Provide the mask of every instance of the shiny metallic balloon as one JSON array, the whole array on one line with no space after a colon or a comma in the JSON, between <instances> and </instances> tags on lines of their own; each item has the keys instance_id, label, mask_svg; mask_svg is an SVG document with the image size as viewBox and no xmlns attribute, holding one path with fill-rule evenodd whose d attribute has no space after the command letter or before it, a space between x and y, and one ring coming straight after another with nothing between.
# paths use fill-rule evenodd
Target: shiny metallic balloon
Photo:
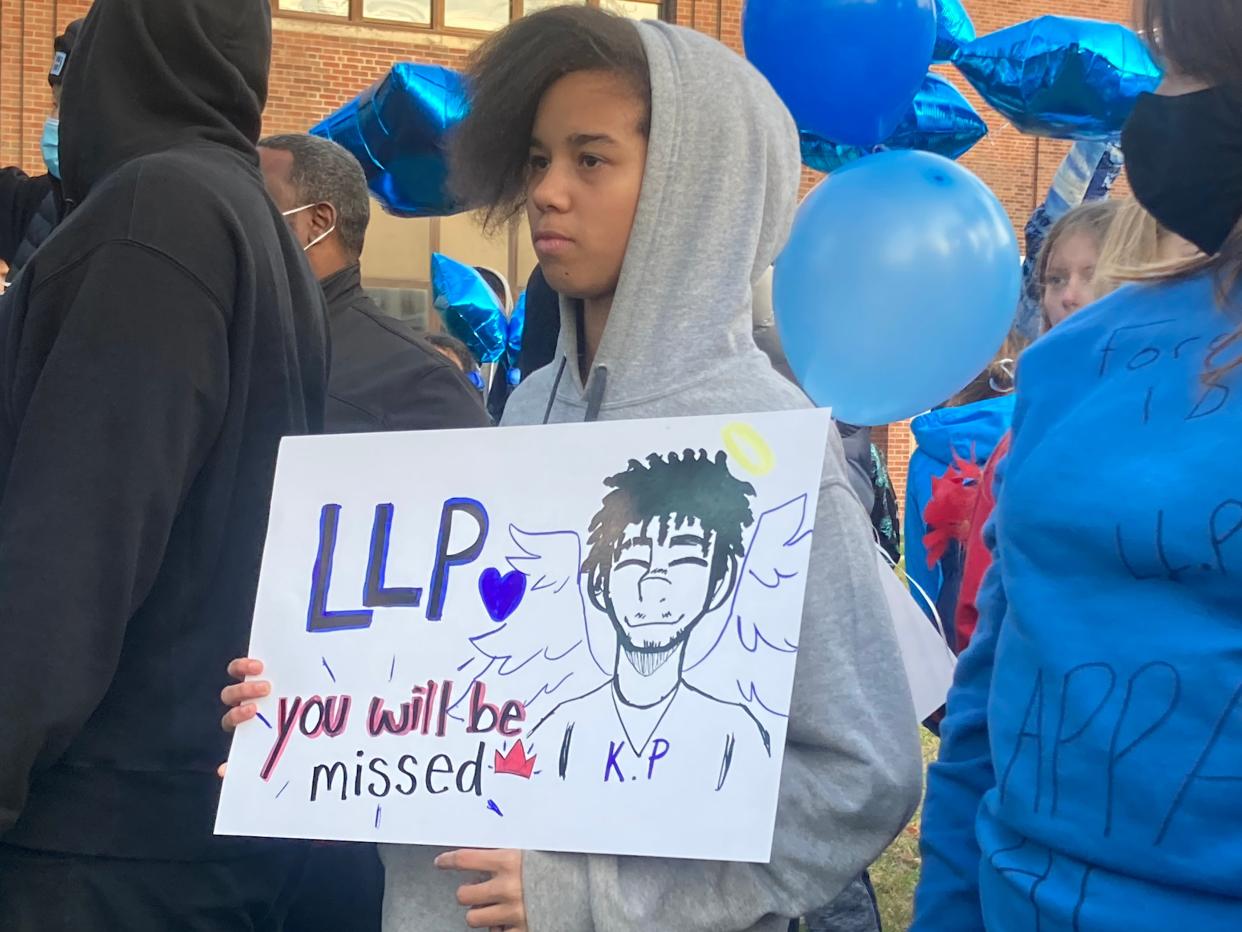
<instances>
[{"instance_id":1,"label":"shiny metallic balloon","mask_svg":"<svg viewBox=\"0 0 1242 932\"><path fill-rule=\"evenodd\" d=\"M1161 71L1136 33L1117 23L1052 16L1044 16L979 38L961 48L952 61L986 101L1023 132L1036 135L1077 140L1109 141L1116 139L1139 94L1155 90L1161 79Z\"/></svg>"},{"instance_id":2,"label":"shiny metallic balloon","mask_svg":"<svg viewBox=\"0 0 1242 932\"><path fill-rule=\"evenodd\" d=\"M909 111L892 134L876 150L894 150L907 149L928 151L953 159L959 158L987 134L988 128L983 119L959 91L948 80L929 72ZM822 172L830 172L867 154L869 150L830 142L806 132L801 134L803 162L809 167Z\"/></svg>"},{"instance_id":3,"label":"shiny metallic balloon","mask_svg":"<svg viewBox=\"0 0 1242 932\"><path fill-rule=\"evenodd\" d=\"M508 320L508 333L506 351L506 359L511 371L516 371L520 357L523 342L526 313L526 294L524 290L519 297Z\"/></svg>"},{"instance_id":4,"label":"shiny metallic balloon","mask_svg":"<svg viewBox=\"0 0 1242 932\"><path fill-rule=\"evenodd\" d=\"M499 362L505 355L509 338L509 326L502 308L491 288L475 269L441 254L432 253L431 272L434 305L449 333L466 344L474 357L482 364Z\"/></svg>"},{"instance_id":5,"label":"shiny metallic balloon","mask_svg":"<svg viewBox=\"0 0 1242 932\"><path fill-rule=\"evenodd\" d=\"M958 49L976 38L976 32L972 21L960 0L936 0L937 35L932 60L937 63L949 62Z\"/></svg>"},{"instance_id":6,"label":"shiny metallic balloon","mask_svg":"<svg viewBox=\"0 0 1242 932\"><path fill-rule=\"evenodd\" d=\"M469 207L457 202L447 190L448 164L445 142L447 134L469 111L465 84L459 73L440 66L414 63L395 63L389 74L313 128L311 132L339 143L357 157L365 170L370 190L388 212L403 217L447 216Z\"/></svg>"}]
</instances>

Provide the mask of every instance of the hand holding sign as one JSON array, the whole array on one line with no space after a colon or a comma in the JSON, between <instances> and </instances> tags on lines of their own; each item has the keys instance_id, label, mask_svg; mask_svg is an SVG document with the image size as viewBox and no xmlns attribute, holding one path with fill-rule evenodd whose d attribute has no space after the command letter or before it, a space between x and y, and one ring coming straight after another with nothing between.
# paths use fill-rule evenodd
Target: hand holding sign
<instances>
[{"instance_id":1,"label":"hand holding sign","mask_svg":"<svg viewBox=\"0 0 1242 932\"><path fill-rule=\"evenodd\" d=\"M479 883L462 885L458 891L458 902L469 908L465 920L471 928L503 929L507 932L526 932L527 928L522 879L522 852L513 850L458 850L443 854L436 858L436 865L439 869L491 874L490 880Z\"/></svg>"},{"instance_id":2,"label":"hand holding sign","mask_svg":"<svg viewBox=\"0 0 1242 932\"><path fill-rule=\"evenodd\" d=\"M804 412L491 430L289 438L282 444L249 654L265 661L235 661L232 675L267 678L227 687L225 729L260 719L236 732L216 827L227 834L754 861L769 859L818 487L830 420L825 412ZM461 889L472 924L524 928L517 854L496 851L456 853L448 870L486 859L493 879ZM519 495L489 467L501 448L526 466ZM408 464L415 454L423 462L452 464L408 483ZM765 451L761 461L732 441L741 429ZM364 484L354 478L359 460L373 465Z\"/></svg>"}]
</instances>

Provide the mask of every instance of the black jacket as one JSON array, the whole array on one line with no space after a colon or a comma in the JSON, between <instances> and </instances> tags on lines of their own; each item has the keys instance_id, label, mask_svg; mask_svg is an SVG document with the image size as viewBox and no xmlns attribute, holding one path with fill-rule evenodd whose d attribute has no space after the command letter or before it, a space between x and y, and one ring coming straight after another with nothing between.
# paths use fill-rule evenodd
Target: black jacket
<instances>
[{"instance_id":1,"label":"black jacket","mask_svg":"<svg viewBox=\"0 0 1242 932\"><path fill-rule=\"evenodd\" d=\"M440 429L491 426L480 395L464 375L404 323L383 314L362 288L359 267L354 264L321 282L328 303L332 361L325 421L326 433Z\"/></svg>"},{"instance_id":2,"label":"black jacket","mask_svg":"<svg viewBox=\"0 0 1242 932\"><path fill-rule=\"evenodd\" d=\"M51 174L31 177L16 167L0 170L0 259L9 266L7 281L12 282L34 252L49 236L61 219L63 204L60 184Z\"/></svg>"},{"instance_id":3,"label":"black jacket","mask_svg":"<svg viewBox=\"0 0 1242 932\"><path fill-rule=\"evenodd\" d=\"M523 378L551 363L555 357L560 329L559 296L548 284L541 268L537 265L528 281L526 291L526 314L519 365Z\"/></svg>"},{"instance_id":4,"label":"black jacket","mask_svg":"<svg viewBox=\"0 0 1242 932\"><path fill-rule=\"evenodd\" d=\"M246 652L277 449L281 436L321 430L327 383L325 301L282 217L266 195L255 149L266 92L271 23L267 4L244 0L98 0L88 17L64 85L64 197L76 205L0 303L0 657L0 842L41 850L124 857L199 859L250 845L211 836L219 789L215 769L227 751L218 698L228 660Z\"/></svg>"}]
</instances>

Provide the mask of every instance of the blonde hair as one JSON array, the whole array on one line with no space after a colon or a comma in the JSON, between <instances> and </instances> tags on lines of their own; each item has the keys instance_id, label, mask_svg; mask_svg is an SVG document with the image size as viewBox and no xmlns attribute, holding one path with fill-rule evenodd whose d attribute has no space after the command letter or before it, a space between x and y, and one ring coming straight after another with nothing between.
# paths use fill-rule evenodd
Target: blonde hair
<instances>
[{"instance_id":1,"label":"blonde hair","mask_svg":"<svg viewBox=\"0 0 1242 932\"><path fill-rule=\"evenodd\" d=\"M1048 268L1055 250L1061 242L1077 234L1088 234L1101 249L1118 209L1117 201L1101 200L1083 204L1068 211L1053 224L1046 237L1037 258L1035 275L1038 288L1042 329L1047 332L1051 325L1043 306Z\"/></svg>"},{"instance_id":2,"label":"blonde hair","mask_svg":"<svg viewBox=\"0 0 1242 932\"><path fill-rule=\"evenodd\" d=\"M1172 233L1166 229L1133 197L1122 202L1110 226L1102 246L1094 284L1095 296L1100 299L1128 282L1161 279L1182 274L1192 263L1197 270L1203 265L1200 257L1170 259L1161 259L1161 245Z\"/></svg>"}]
</instances>

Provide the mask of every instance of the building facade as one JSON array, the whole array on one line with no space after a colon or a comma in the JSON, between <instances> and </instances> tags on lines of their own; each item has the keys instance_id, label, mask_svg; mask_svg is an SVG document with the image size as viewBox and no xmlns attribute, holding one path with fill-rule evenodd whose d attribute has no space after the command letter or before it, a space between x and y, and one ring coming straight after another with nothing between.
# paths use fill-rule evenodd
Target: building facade
<instances>
[{"instance_id":1,"label":"building facade","mask_svg":"<svg viewBox=\"0 0 1242 932\"><path fill-rule=\"evenodd\" d=\"M393 61L410 60L459 67L485 34L513 18L565 0L272 0L274 36L273 66L265 129L267 133L304 131L384 75ZM469 216L424 220L400 220L377 211L364 260L365 280L390 310L434 329L437 323L425 312L430 253L437 251L503 272L518 292L536 261L525 230L519 223L505 235L487 240ZM19 165L31 172L42 171L39 142L51 98L46 79L54 37L69 22L86 14L91 0L0 0L0 165ZM950 67L938 69L959 85L988 121L992 132L962 161L996 191L1018 230L1042 198L1068 144L1022 135L984 104ZM638 18L660 17L712 35L740 52L742 0L580 0ZM1131 12L1128 0L966 0L980 35L1047 13L1126 21ZM895 478L903 480L909 433L897 427L879 437L888 446ZM808 191L819 178L807 171L802 188Z\"/></svg>"}]
</instances>

